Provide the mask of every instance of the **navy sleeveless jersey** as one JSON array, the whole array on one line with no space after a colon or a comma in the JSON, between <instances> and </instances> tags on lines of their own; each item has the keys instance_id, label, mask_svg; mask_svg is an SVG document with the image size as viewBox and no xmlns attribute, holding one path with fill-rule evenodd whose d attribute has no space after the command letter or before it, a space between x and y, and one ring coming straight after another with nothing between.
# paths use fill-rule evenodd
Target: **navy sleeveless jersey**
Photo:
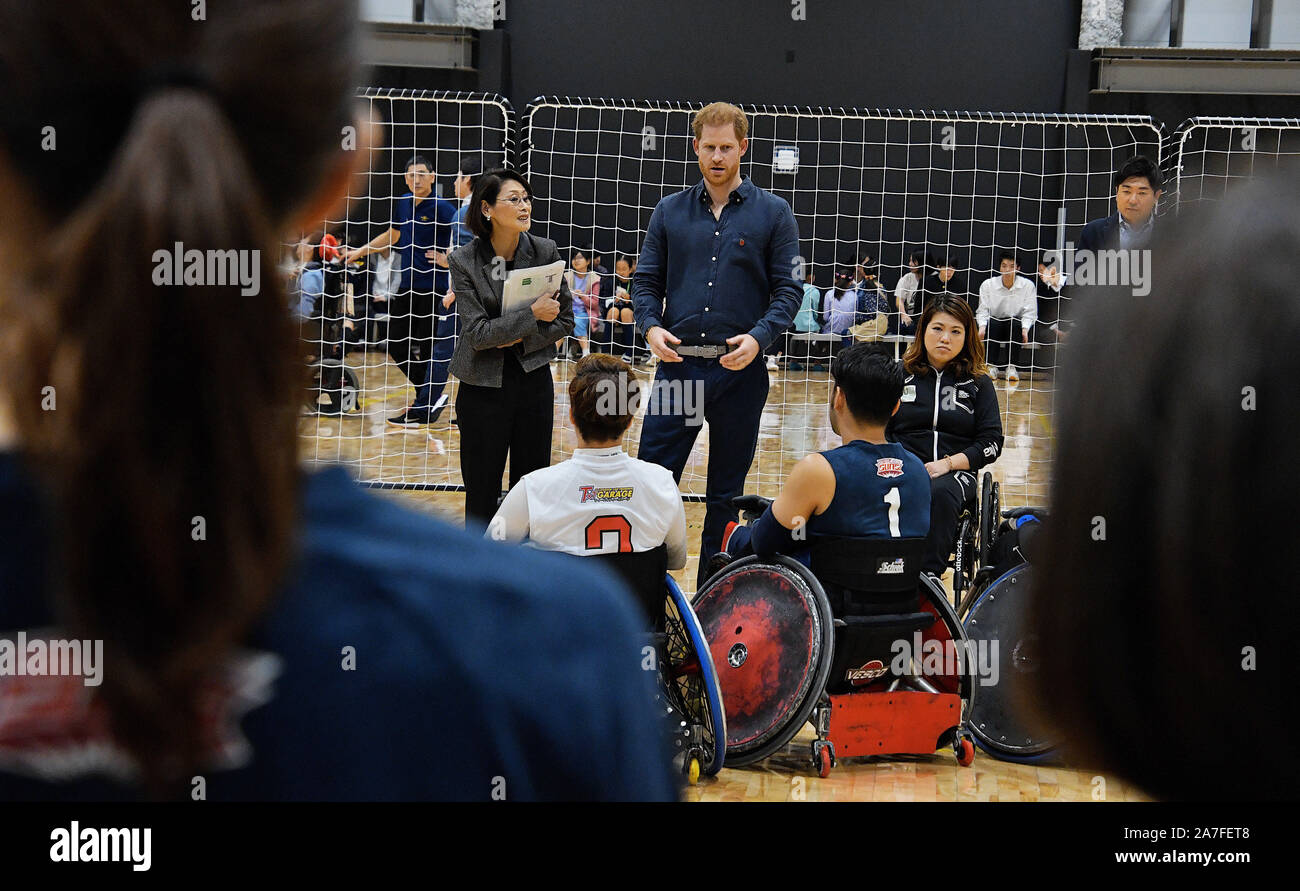
<instances>
[{"instance_id":1,"label":"navy sleeveless jersey","mask_svg":"<svg viewBox=\"0 0 1300 891\"><path fill-rule=\"evenodd\" d=\"M922 461L898 443L871 444L861 439L821 453L830 464L836 479L835 493L827 510L811 519L808 525L809 534L881 538L920 538L928 535L931 493L930 479Z\"/></svg>"},{"instance_id":2,"label":"navy sleeveless jersey","mask_svg":"<svg viewBox=\"0 0 1300 891\"><path fill-rule=\"evenodd\" d=\"M367 493L337 466L303 478L298 557L289 581L228 666L240 694L221 706L226 739L212 770L205 772L208 800L512 800L671 799L676 797L667 744L655 706L653 673L642 671L642 646L633 605L616 578L593 562L492 542ZM0 676L0 800L113 800L138 798L140 792L99 765L105 748L91 748L78 692L6 673ZM17 457L0 451L0 639L56 627L48 590L51 534L45 500Z\"/></svg>"}]
</instances>

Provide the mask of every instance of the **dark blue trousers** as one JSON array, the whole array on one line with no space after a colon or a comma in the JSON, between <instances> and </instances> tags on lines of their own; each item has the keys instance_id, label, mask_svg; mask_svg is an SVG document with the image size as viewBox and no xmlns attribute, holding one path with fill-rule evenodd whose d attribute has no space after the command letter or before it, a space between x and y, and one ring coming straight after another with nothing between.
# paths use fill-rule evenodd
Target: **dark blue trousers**
<instances>
[{"instance_id":1,"label":"dark blue trousers","mask_svg":"<svg viewBox=\"0 0 1300 891\"><path fill-rule=\"evenodd\" d=\"M708 422L710 433L706 490L707 509L701 537L697 587L702 583L707 559L719 551L726 522L737 520L738 512L729 506L728 500L743 493L745 480L754 457L760 419L769 388L768 372L761 354L744 369L736 373L725 368L715 359L684 358L680 363L659 362L642 429L638 457L669 469L679 483L703 420Z\"/></svg>"},{"instance_id":2,"label":"dark blue trousers","mask_svg":"<svg viewBox=\"0 0 1300 891\"><path fill-rule=\"evenodd\" d=\"M413 409L431 408L442 395L449 376L449 367L459 332L458 316L454 304L445 314L436 316L436 321L432 353L429 360L425 365L424 382L418 385L416 399L412 406Z\"/></svg>"}]
</instances>

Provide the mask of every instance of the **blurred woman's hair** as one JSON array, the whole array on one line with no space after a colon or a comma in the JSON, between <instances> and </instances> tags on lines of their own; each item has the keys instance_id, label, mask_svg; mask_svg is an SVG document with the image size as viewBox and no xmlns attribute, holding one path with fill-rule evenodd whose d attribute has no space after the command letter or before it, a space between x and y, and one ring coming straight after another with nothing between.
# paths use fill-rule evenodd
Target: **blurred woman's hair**
<instances>
[{"instance_id":1,"label":"blurred woman's hair","mask_svg":"<svg viewBox=\"0 0 1300 891\"><path fill-rule=\"evenodd\" d=\"M941 293L928 302L916 326L916 336L905 352L903 359L904 369L910 374L925 376L933 371L924 342L924 334L934 317L941 313L951 316L964 327L964 340L962 348L945 366L945 370L951 369L958 376L986 374L985 351L970 305L960 297Z\"/></svg>"},{"instance_id":2,"label":"blurred woman's hair","mask_svg":"<svg viewBox=\"0 0 1300 891\"><path fill-rule=\"evenodd\" d=\"M1188 208L1159 228L1148 296L1095 288L1084 303L1059 375L1050 515L1044 527L1028 619L1040 638L1039 700L1077 760L1114 772L1157 797L1210 799L1296 798L1300 787L1289 746L1300 729L1288 641L1300 625L1300 613L1286 556L1293 551L1300 486L1294 465L1300 438L1300 391L1295 386L1300 313L1294 290L1300 277L1300 190L1294 177L1241 185L1224 203Z\"/></svg>"},{"instance_id":3,"label":"blurred woman's hair","mask_svg":"<svg viewBox=\"0 0 1300 891\"><path fill-rule=\"evenodd\" d=\"M1 300L5 386L24 450L53 500L58 576L51 581L59 621L76 637L106 640L102 694L114 736L134 757L149 788L158 795L203 766L203 687L270 604L292 558L298 486L296 422L305 379L278 269L276 234L339 166L341 127L355 122L351 95L357 77L356 6L348 0L230 0L203 22L195 22L190 3L70 0L62 3L8 4L0 34L0 69L5 83L0 141L28 215L15 217L34 253L24 270L37 299ZM245 296L239 283L199 287L155 283L158 253L179 246L190 249L246 252L258 270L261 293ZM57 151L39 151L43 126L57 136ZM56 388L57 411L40 410L45 387Z\"/></svg>"}]
</instances>

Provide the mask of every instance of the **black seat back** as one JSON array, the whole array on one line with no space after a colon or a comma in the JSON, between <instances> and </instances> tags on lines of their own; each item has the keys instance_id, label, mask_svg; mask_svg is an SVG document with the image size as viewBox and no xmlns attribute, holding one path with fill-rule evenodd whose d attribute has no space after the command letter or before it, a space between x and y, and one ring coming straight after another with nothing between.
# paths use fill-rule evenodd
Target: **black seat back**
<instances>
[{"instance_id":1,"label":"black seat back","mask_svg":"<svg viewBox=\"0 0 1300 891\"><path fill-rule=\"evenodd\" d=\"M924 538L858 538L827 536L814 536L811 541L811 568L831 599L832 611L838 617L854 615L879 615L902 611L910 612L915 600L926 543Z\"/></svg>"},{"instance_id":2,"label":"black seat back","mask_svg":"<svg viewBox=\"0 0 1300 891\"><path fill-rule=\"evenodd\" d=\"M656 548L641 552L622 552L592 555L591 559L596 559L613 569L627 584L647 621L646 627L652 630L656 629L663 617L666 594L665 577L667 570L667 554L665 544Z\"/></svg>"},{"instance_id":3,"label":"black seat back","mask_svg":"<svg viewBox=\"0 0 1300 891\"><path fill-rule=\"evenodd\" d=\"M811 569L825 590L837 622L833 663L826 689L833 693L847 692L871 682L866 679L885 675L885 668L891 665L894 640L910 638L913 632L929 626L934 618L919 611L919 584L926 539L827 537L813 537L811 544Z\"/></svg>"}]
</instances>

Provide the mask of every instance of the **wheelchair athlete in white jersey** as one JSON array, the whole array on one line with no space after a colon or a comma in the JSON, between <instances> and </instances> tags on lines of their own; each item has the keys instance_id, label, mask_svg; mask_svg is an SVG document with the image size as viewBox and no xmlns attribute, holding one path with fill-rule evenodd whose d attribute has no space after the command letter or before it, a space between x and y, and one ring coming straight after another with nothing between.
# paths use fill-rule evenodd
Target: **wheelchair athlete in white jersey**
<instances>
[{"instance_id":1,"label":"wheelchair athlete in white jersey","mask_svg":"<svg viewBox=\"0 0 1300 891\"><path fill-rule=\"evenodd\" d=\"M617 561L625 566L638 562L636 593L652 619L663 608L663 571L686 566L686 530L684 506L677 486L668 469L629 456L620 444L635 415L641 388L636 371L613 356L593 353L577 363L569 388L570 420L579 442L570 460L526 474L508 493L488 527L487 535L503 541L528 541L538 548L577 555L640 554L643 558ZM657 573L650 565L657 549L663 555Z\"/></svg>"},{"instance_id":2,"label":"wheelchair athlete in white jersey","mask_svg":"<svg viewBox=\"0 0 1300 891\"><path fill-rule=\"evenodd\" d=\"M643 612L652 637L674 743L681 758L681 769L693 784L701 773L713 775L722 767L726 735L719 686L703 633L689 604L666 571L686 566L686 534L684 505L670 470L626 455L620 444L636 412L641 392L636 372L614 356L594 353L578 361L569 389L571 419L579 444L570 460L526 474L509 492L490 523L487 535L501 540L528 541L536 547L602 560L621 576L630 587Z\"/></svg>"}]
</instances>

